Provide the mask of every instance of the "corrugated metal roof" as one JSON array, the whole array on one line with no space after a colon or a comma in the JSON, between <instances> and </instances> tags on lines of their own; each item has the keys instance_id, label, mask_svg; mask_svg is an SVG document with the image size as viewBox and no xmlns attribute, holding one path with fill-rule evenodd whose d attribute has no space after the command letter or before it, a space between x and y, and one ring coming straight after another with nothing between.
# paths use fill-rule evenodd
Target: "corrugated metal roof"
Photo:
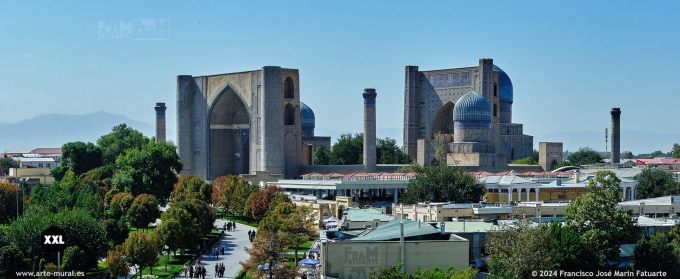
<instances>
[{"instance_id":1,"label":"corrugated metal roof","mask_svg":"<svg viewBox=\"0 0 680 279\"><path fill-rule=\"evenodd\" d=\"M365 235L352 239L352 241L357 240L364 240L383 241L396 240L400 238L400 220L391 220L389 223L382 225ZM412 220L403 220L404 224L404 237L406 238L410 237L434 234L438 234L441 232L428 223L410 221Z\"/></svg>"},{"instance_id":2,"label":"corrugated metal roof","mask_svg":"<svg viewBox=\"0 0 680 279\"><path fill-rule=\"evenodd\" d=\"M364 222L372 221L377 219L382 222L386 222L395 219L379 212L375 209L365 208L367 209L355 208L349 208L347 212L345 219L349 221Z\"/></svg>"},{"instance_id":3,"label":"corrugated metal roof","mask_svg":"<svg viewBox=\"0 0 680 279\"><path fill-rule=\"evenodd\" d=\"M445 231L453 233L474 232L486 232L492 230L498 229L498 226L493 224L489 222L471 221L451 221L449 222L444 222L445 226Z\"/></svg>"}]
</instances>

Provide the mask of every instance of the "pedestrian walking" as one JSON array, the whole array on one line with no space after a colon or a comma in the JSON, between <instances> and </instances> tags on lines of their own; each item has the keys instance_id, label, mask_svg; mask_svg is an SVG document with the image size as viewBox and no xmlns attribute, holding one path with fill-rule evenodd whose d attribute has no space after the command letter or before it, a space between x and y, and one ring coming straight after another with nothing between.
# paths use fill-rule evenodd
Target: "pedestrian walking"
<instances>
[{"instance_id":1,"label":"pedestrian walking","mask_svg":"<svg viewBox=\"0 0 680 279\"><path fill-rule=\"evenodd\" d=\"M190 266L189 269L190 278L193 278L194 276L194 270L193 266Z\"/></svg>"},{"instance_id":2,"label":"pedestrian walking","mask_svg":"<svg viewBox=\"0 0 680 279\"><path fill-rule=\"evenodd\" d=\"M224 248L222 245L221 250L221 254L224 255Z\"/></svg>"}]
</instances>

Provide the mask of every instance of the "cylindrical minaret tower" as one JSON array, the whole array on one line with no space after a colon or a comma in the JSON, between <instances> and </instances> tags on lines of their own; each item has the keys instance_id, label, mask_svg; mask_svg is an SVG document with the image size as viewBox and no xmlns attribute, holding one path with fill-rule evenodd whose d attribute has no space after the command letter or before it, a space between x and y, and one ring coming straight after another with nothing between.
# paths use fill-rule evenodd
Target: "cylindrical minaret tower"
<instances>
[{"instance_id":1,"label":"cylindrical minaret tower","mask_svg":"<svg viewBox=\"0 0 680 279\"><path fill-rule=\"evenodd\" d=\"M375 102L377 94L374 88L366 88L363 93L364 103L364 128L363 163L366 171L375 171L377 158L376 147L376 113Z\"/></svg>"},{"instance_id":2,"label":"cylindrical minaret tower","mask_svg":"<svg viewBox=\"0 0 680 279\"><path fill-rule=\"evenodd\" d=\"M166 141L166 119L165 114L166 108L165 103L161 102L157 102L155 107L156 115L156 141L158 142L162 142Z\"/></svg>"},{"instance_id":3,"label":"cylindrical minaret tower","mask_svg":"<svg viewBox=\"0 0 680 279\"><path fill-rule=\"evenodd\" d=\"M612 108L611 113L611 120L612 124L611 131L611 163L620 163L620 118L621 112L620 108Z\"/></svg>"}]
</instances>

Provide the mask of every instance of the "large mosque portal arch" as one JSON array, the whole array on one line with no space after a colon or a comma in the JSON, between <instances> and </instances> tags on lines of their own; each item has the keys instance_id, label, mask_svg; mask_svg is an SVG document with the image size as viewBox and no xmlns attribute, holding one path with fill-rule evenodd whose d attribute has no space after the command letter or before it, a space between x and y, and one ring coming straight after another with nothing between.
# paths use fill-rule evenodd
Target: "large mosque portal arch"
<instances>
[{"instance_id":1,"label":"large mosque portal arch","mask_svg":"<svg viewBox=\"0 0 680 279\"><path fill-rule=\"evenodd\" d=\"M248 110L245 104L233 89L227 88L218 97L211 108L209 118L209 178L212 179L219 176L248 173L249 171L249 127L250 119Z\"/></svg>"},{"instance_id":2,"label":"large mosque portal arch","mask_svg":"<svg viewBox=\"0 0 680 279\"><path fill-rule=\"evenodd\" d=\"M453 134L454 132L453 113L454 103L448 102L441 107L439 109L435 114L431 127L431 138L434 138L434 135L439 132L443 134Z\"/></svg>"}]
</instances>

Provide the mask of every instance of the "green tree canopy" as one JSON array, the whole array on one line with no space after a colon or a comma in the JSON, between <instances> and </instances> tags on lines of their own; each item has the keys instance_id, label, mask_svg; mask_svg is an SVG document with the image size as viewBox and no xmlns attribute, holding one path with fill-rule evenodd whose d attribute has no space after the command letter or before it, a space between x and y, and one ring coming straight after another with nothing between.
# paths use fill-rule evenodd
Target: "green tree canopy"
<instances>
[{"instance_id":1,"label":"green tree canopy","mask_svg":"<svg viewBox=\"0 0 680 279\"><path fill-rule=\"evenodd\" d=\"M336 143L332 146L330 154L330 163L333 164L345 165L362 164L363 162L363 134L360 133L355 135L351 134L344 134L340 136Z\"/></svg>"},{"instance_id":2,"label":"green tree canopy","mask_svg":"<svg viewBox=\"0 0 680 279\"><path fill-rule=\"evenodd\" d=\"M119 219L124 216L125 216L133 201L134 201L134 197L130 193L126 192L122 192L114 195L111 199L110 206L111 217L114 219Z\"/></svg>"},{"instance_id":3,"label":"green tree canopy","mask_svg":"<svg viewBox=\"0 0 680 279\"><path fill-rule=\"evenodd\" d=\"M183 225L190 226L194 226L199 229L199 232L204 233L209 233L213 228L213 224L215 220L216 216L214 208L213 208L205 202L200 200L194 199L190 199L188 200L184 200L179 202L173 203L171 207L175 207L183 209L187 211L191 216L193 222Z\"/></svg>"},{"instance_id":4,"label":"green tree canopy","mask_svg":"<svg viewBox=\"0 0 680 279\"><path fill-rule=\"evenodd\" d=\"M345 165L363 164L363 134L353 134L349 133L341 135L339 139L333 144L330 150L324 147L316 148L313 155L313 162L317 165L326 165L330 164ZM387 138L376 138L376 149L377 163L382 164L407 164L411 162L410 157L401 150L395 139Z\"/></svg>"},{"instance_id":5,"label":"green tree canopy","mask_svg":"<svg viewBox=\"0 0 680 279\"><path fill-rule=\"evenodd\" d=\"M87 270L87 262L86 255L83 250L76 246L69 246L64 250L63 259L63 270Z\"/></svg>"},{"instance_id":6,"label":"green tree canopy","mask_svg":"<svg viewBox=\"0 0 680 279\"><path fill-rule=\"evenodd\" d=\"M118 250L122 248L117 248L109 251L105 263L106 268L110 273L113 278L117 278L119 276L128 275L129 271L129 265L125 259L123 253Z\"/></svg>"},{"instance_id":7,"label":"green tree canopy","mask_svg":"<svg viewBox=\"0 0 680 279\"><path fill-rule=\"evenodd\" d=\"M674 250L672 244L666 241L666 235L660 231L654 235L650 240L643 238L638 242L633 255L633 266L634 270L649 271L666 271L668 278L680 278L680 262L677 254Z\"/></svg>"},{"instance_id":8,"label":"green tree canopy","mask_svg":"<svg viewBox=\"0 0 680 279\"><path fill-rule=\"evenodd\" d=\"M486 251L490 255L487 262L489 271L495 278L514 279L531 278L531 272L537 270L551 270L557 267L548 248L550 244L550 239L551 235L550 231L544 228L532 228L527 221L523 220L514 228L509 228L489 234L486 243Z\"/></svg>"},{"instance_id":9,"label":"green tree canopy","mask_svg":"<svg viewBox=\"0 0 680 279\"><path fill-rule=\"evenodd\" d=\"M115 164L117 157L130 149L140 149L150 142L150 139L146 137L140 132L124 124L120 124L113 127L112 131L108 134L101 136L97 141L97 145L102 149L103 161L106 164Z\"/></svg>"},{"instance_id":10,"label":"green tree canopy","mask_svg":"<svg viewBox=\"0 0 680 279\"><path fill-rule=\"evenodd\" d=\"M29 211L36 207L48 210L52 212L57 212L66 209L82 209L86 211L95 218L103 217L103 203L100 198L98 192L97 187L90 183L86 183L77 177L72 171L68 171L62 179L47 187L42 187L36 188L30 196L27 206Z\"/></svg>"},{"instance_id":11,"label":"green tree canopy","mask_svg":"<svg viewBox=\"0 0 680 279\"><path fill-rule=\"evenodd\" d=\"M564 217L567 225L579 233L584 244L596 252L596 262L603 268L607 267L607 259L618 259L619 245L634 243L638 240L639 232L631 213L617 208L617 204L620 200L620 181L612 171L599 171L593 180L589 181L586 194L580 196L567 207Z\"/></svg>"},{"instance_id":12,"label":"green tree canopy","mask_svg":"<svg viewBox=\"0 0 680 279\"><path fill-rule=\"evenodd\" d=\"M158 256L161 251L163 245L161 240L155 232L145 232L139 231L130 235L126 241L121 245L121 251L129 263L138 265L142 269L149 266L151 271L153 271L151 267L158 263Z\"/></svg>"},{"instance_id":13,"label":"green tree canopy","mask_svg":"<svg viewBox=\"0 0 680 279\"><path fill-rule=\"evenodd\" d=\"M249 255L248 260L242 263L243 269L257 274L248 274L255 278L262 278L263 272L258 266L263 263L267 263L271 267L267 272L270 278L295 278L297 271L296 266L291 266L284 264L274 264L284 262L286 258L285 251L286 250L285 233L279 232L259 231L256 236L251 247L245 249Z\"/></svg>"},{"instance_id":14,"label":"green tree canopy","mask_svg":"<svg viewBox=\"0 0 680 279\"><path fill-rule=\"evenodd\" d=\"M62 156L60 164L49 172L57 180L61 180L67 171L72 171L77 175L79 175L101 166L103 162L102 159L102 152L100 148L91 143L86 143L78 141L79 142L73 142L67 143L62 146Z\"/></svg>"},{"instance_id":15,"label":"green tree canopy","mask_svg":"<svg viewBox=\"0 0 680 279\"><path fill-rule=\"evenodd\" d=\"M29 259L25 259L21 249L20 249L15 245L10 245L6 246L0 246L0 278L11 278L16 276L15 271L21 271L26 270L30 265Z\"/></svg>"},{"instance_id":16,"label":"green tree canopy","mask_svg":"<svg viewBox=\"0 0 680 279\"><path fill-rule=\"evenodd\" d=\"M7 235L9 242L22 248L25 256L29 259L33 259L34 257L47 259L52 262L56 263L56 254L45 251L42 246L43 241L42 232L51 226L57 226L65 232L64 238L69 246L77 246L84 254L86 269L92 268L96 266L98 261L108 249L108 242L106 238L106 232L103 223L93 217L87 212L80 209L74 210L62 210L57 213L37 210L28 212L16 221L12 222L7 228Z\"/></svg>"},{"instance_id":17,"label":"green tree canopy","mask_svg":"<svg viewBox=\"0 0 680 279\"><path fill-rule=\"evenodd\" d=\"M239 176L222 176L215 179L212 184L213 186L213 200L215 204L224 207L230 212L243 215L250 215L248 208L248 198L254 193L259 191L259 187L249 183Z\"/></svg>"},{"instance_id":18,"label":"green tree canopy","mask_svg":"<svg viewBox=\"0 0 680 279\"><path fill-rule=\"evenodd\" d=\"M258 227L260 231L277 232L281 232L286 245L293 248L295 252L295 259L297 263L299 247L305 242L317 236L317 228L314 224L314 214L311 208L306 206L297 206L288 200L282 200L275 205L261 221ZM285 196L285 194L280 194L276 197ZM272 199L276 200L277 198Z\"/></svg>"},{"instance_id":19,"label":"green tree canopy","mask_svg":"<svg viewBox=\"0 0 680 279\"><path fill-rule=\"evenodd\" d=\"M9 169L12 168L17 168L19 167L19 163L15 161L10 157L6 156L3 156L0 160L0 176L1 176L9 174Z\"/></svg>"},{"instance_id":20,"label":"green tree canopy","mask_svg":"<svg viewBox=\"0 0 680 279\"><path fill-rule=\"evenodd\" d=\"M625 151L621 153L621 159L633 159L635 158L634 154L630 151Z\"/></svg>"},{"instance_id":21,"label":"green tree canopy","mask_svg":"<svg viewBox=\"0 0 680 279\"><path fill-rule=\"evenodd\" d=\"M415 178L410 181L403 195L402 199L404 203L433 202L438 202L475 203L480 201L485 192L485 186L481 183L472 175L459 169L453 168L443 165L421 167L417 166L413 167L413 171L417 173Z\"/></svg>"},{"instance_id":22,"label":"green tree canopy","mask_svg":"<svg viewBox=\"0 0 680 279\"><path fill-rule=\"evenodd\" d=\"M680 194L680 184L672 178L672 174L661 169L655 168L646 168L638 175L637 198L642 199Z\"/></svg>"},{"instance_id":23,"label":"green tree canopy","mask_svg":"<svg viewBox=\"0 0 680 279\"><path fill-rule=\"evenodd\" d=\"M667 154L661 151L657 151L659 150L655 151L649 154L649 156L653 158L660 157L665 157Z\"/></svg>"},{"instance_id":24,"label":"green tree canopy","mask_svg":"<svg viewBox=\"0 0 680 279\"><path fill-rule=\"evenodd\" d=\"M424 269L420 268L413 274L405 273L401 271L403 265L399 265L386 267L378 271L371 272L368 277L371 279L475 279L477 272L477 270L471 268L463 269L457 269L452 267L446 270L436 268L430 269Z\"/></svg>"},{"instance_id":25,"label":"green tree canopy","mask_svg":"<svg viewBox=\"0 0 680 279\"><path fill-rule=\"evenodd\" d=\"M202 179L198 177L189 175L191 176L184 176L180 177L178 181L174 186L173 190L171 194L171 199L174 201L179 201L187 199L196 199L206 201L210 201L212 197L212 186L208 184Z\"/></svg>"},{"instance_id":26,"label":"green tree canopy","mask_svg":"<svg viewBox=\"0 0 680 279\"><path fill-rule=\"evenodd\" d=\"M675 143L672 148L671 153L672 157L675 158L680 158L680 144L676 143Z\"/></svg>"},{"instance_id":27,"label":"green tree canopy","mask_svg":"<svg viewBox=\"0 0 680 279\"><path fill-rule=\"evenodd\" d=\"M377 163L382 164L407 164L411 163L411 158L405 153L401 149L397 144L395 139L387 138L379 138L375 141L377 141L376 151L377 155Z\"/></svg>"},{"instance_id":28,"label":"green tree canopy","mask_svg":"<svg viewBox=\"0 0 680 279\"><path fill-rule=\"evenodd\" d=\"M130 207L126 213L127 220L135 227L140 228L144 228L148 226L148 224L156 220L156 218L160 217L160 212L158 207L158 203L155 197L151 195L147 194L139 194L133 201Z\"/></svg>"},{"instance_id":29,"label":"green tree canopy","mask_svg":"<svg viewBox=\"0 0 680 279\"><path fill-rule=\"evenodd\" d=\"M513 161L512 164L525 165L538 165L538 161L534 160L532 156L527 156L527 157Z\"/></svg>"},{"instance_id":30,"label":"green tree canopy","mask_svg":"<svg viewBox=\"0 0 680 279\"><path fill-rule=\"evenodd\" d=\"M161 224L155 229L164 244L168 246L170 250L175 251L179 249L188 249L193 248L200 242L201 231L194 216L190 212L183 208L176 206L172 206L161 215Z\"/></svg>"},{"instance_id":31,"label":"green tree canopy","mask_svg":"<svg viewBox=\"0 0 680 279\"><path fill-rule=\"evenodd\" d=\"M160 204L164 205L170 196L173 186L177 181L177 174L182 168L175 146L170 143L162 142L150 142L141 149L130 149L125 153L117 158L116 164L120 171L114 176L113 183L114 187L121 191L129 192L136 196L140 194L150 194L155 196Z\"/></svg>"},{"instance_id":32,"label":"green tree canopy","mask_svg":"<svg viewBox=\"0 0 680 279\"><path fill-rule=\"evenodd\" d=\"M106 235L109 240L115 245L122 244L129 235L129 231L126 221L122 218L118 220L114 219L107 219L103 221L106 231Z\"/></svg>"},{"instance_id":33,"label":"green tree canopy","mask_svg":"<svg viewBox=\"0 0 680 279\"><path fill-rule=\"evenodd\" d=\"M16 201L18 192L18 188L16 185L8 183L9 182L0 181L0 224L7 223L12 219L16 218L17 214L16 209Z\"/></svg>"},{"instance_id":34,"label":"green tree canopy","mask_svg":"<svg viewBox=\"0 0 680 279\"><path fill-rule=\"evenodd\" d=\"M602 162L603 160L602 156L598 152L593 149L589 147L580 147L577 151L572 153L567 157L567 161L568 161L574 164L581 165L593 164Z\"/></svg>"},{"instance_id":35,"label":"green tree canopy","mask_svg":"<svg viewBox=\"0 0 680 279\"><path fill-rule=\"evenodd\" d=\"M320 146L314 149L313 160L313 164L316 165L326 165L330 164L331 160L330 150L323 146Z\"/></svg>"}]
</instances>

